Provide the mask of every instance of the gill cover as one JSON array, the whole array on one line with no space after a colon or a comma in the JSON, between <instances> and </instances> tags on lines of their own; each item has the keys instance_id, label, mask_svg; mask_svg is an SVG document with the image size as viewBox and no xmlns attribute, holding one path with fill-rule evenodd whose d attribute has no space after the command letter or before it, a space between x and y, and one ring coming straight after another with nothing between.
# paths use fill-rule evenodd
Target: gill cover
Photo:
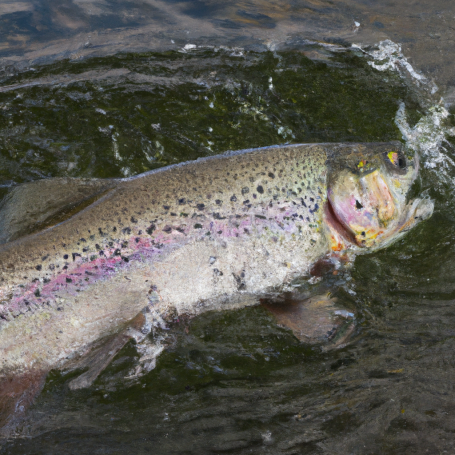
<instances>
[{"instance_id":1,"label":"gill cover","mask_svg":"<svg viewBox=\"0 0 455 455\"><path fill-rule=\"evenodd\" d=\"M352 243L359 247L376 248L382 247L397 239L399 234L408 230L421 220L428 218L433 213L433 202L427 198L417 198L409 201L410 189L417 176L419 166L418 157L404 151L400 142L381 144L353 144L350 149L336 151L329 158L328 206L329 218L329 227L332 232L332 248L340 250Z\"/></svg>"}]
</instances>

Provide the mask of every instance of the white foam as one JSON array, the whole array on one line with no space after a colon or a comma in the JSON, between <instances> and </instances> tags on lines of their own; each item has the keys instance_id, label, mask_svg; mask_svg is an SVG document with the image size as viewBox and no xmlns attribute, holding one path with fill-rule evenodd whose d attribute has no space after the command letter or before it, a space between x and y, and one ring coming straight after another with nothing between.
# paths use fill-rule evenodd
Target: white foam
<instances>
[{"instance_id":1,"label":"white foam","mask_svg":"<svg viewBox=\"0 0 455 455\"><path fill-rule=\"evenodd\" d=\"M433 169L446 181L450 180L455 188L455 179L449 176L448 169L452 169L451 175L455 174L455 163L449 155L445 145L449 145L447 141L447 136L455 136L455 128L448 127L447 122L450 113L445 109L442 97L440 102L428 108L426 112L413 128L408 125L405 104L401 102L395 118L395 122L401 133L404 141L409 149L419 154L424 167L428 169ZM352 47L360 50L372 59L368 64L379 71L397 71L403 78L410 79L418 88L427 90L433 95L438 89L435 83L414 69L402 52L401 45L390 40L386 40L379 43L374 51L367 50L356 43Z\"/></svg>"},{"instance_id":2,"label":"white foam","mask_svg":"<svg viewBox=\"0 0 455 455\"><path fill-rule=\"evenodd\" d=\"M402 74L408 74L416 81L428 87L431 93L433 94L437 92L438 88L436 84L415 70L403 54L401 45L390 40L386 40L379 43L376 50L369 51L357 44L353 44L352 47L360 50L367 55L370 56L373 60L367 63L378 71L384 71L391 70L396 71Z\"/></svg>"},{"instance_id":3,"label":"white foam","mask_svg":"<svg viewBox=\"0 0 455 455\"><path fill-rule=\"evenodd\" d=\"M424 165L428 168L433 168L440 164L447 164L454 165L453 161L443 152L443 145L446 140L446 135L455 135L454 129L446 126L445 121L450 114L441 104L433 106L429 109L427 114L423 116L415 126L411 128L408 123L406 117L405 104L401 103L396 115L395 122L402 134L403 138L406 142L408 147L412 150L419 153L424 159Z\"/></svg>"}]
</instances>

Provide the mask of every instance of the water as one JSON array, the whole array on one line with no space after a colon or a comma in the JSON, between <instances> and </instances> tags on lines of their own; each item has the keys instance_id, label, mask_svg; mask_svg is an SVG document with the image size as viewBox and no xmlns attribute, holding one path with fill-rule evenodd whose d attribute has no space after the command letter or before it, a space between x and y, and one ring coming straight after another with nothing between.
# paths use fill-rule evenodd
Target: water
<instances>
[{"instance_id":1,"label":"water","mask_svg":"<svg viewBox=\"0 0 455 455\"><path fill-rule=\"evenodd\" d=\"M388 249L358 257L348 278L330 284L341 306L356 314L356 331L347 347L329 351L299 342L289 331L278 327L262 306L224 313L208 313L190 321L182 317L171 326L171 343L151 372L134 381L125 379L139 357L132 344L127 345L90 389L70 392L67 385L74 375L52 372L16 438L3 443L0 454L104 453L209 454L229 453L312 454L416 454L453 452L455 424L453 380L455 361L455 261L452 145L442 140L455 119L449 113L438 129L431 113L438 98L429 84L415 84L408 71L379 71L371 66L362 50L306 44L295 50L257 52L239 49L192 48L151 53L131 53L74 61L61 61L4 76L0 89L0 183L4 194L9 186L38 178L58 176L124 177L169 164L225 151L287 142L384 141L406 138L422 153L422 174L416 191L427 191L436 202L435 215Z\"/></svg>"}]
</instances>

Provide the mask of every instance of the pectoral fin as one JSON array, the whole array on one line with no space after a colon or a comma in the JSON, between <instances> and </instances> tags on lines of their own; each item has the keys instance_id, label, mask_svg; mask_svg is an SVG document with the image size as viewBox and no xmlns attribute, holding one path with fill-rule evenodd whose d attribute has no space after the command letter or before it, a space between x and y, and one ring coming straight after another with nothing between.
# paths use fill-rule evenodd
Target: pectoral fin
<instances>
[{"instance_id":1,"label":"pectoral fin","mask_svg":"<svg viewBox=\"0 0 455 455\"><path fill-rule=\"evenodd\" d=\"M326 344L326 347L339 347L345 344L347 340L352 333L354 328L354 315L348 311L338 308L335 304L336 300L327 295L323 295L303 300L297 298L289 297L283 302L278 303L268 302L261 302L261 305L265 308L272 314L279 325L290 329L293 333L300 341L312 344Z\"/></svg>"},{"instance_id":2,"label":"pectoral fin","mask_svg":"<svg viewBox=\"0 0 455 455\"><path fill-rule=\"evenodd\" d=\"M145 323L145 316L141 313L128 324L125 330L117 334L100 341L93 345L85 355L70 364L66 365L65 373L79 369L88 369L86 371L74 379L69 384L69 388L73 390L90 387L97 378L103 372L113 359L132 337L130 333L131 329L136 330L140 330Z\"/></svg>"},{"instance_id":3,"label":"pectoral fin","mask_svg":"<svg viewBox=\"0 0 455 455\"><path fill-rule=\"evenodd\" d=\"M13 188L0 204L0 244L12 241L20 237L34 233L51 226L62 222L89 205L106 192L117 185L118 180L112 179L86 179L64 178L53 178L26 183Z\"/></svg>"}]
</instances>

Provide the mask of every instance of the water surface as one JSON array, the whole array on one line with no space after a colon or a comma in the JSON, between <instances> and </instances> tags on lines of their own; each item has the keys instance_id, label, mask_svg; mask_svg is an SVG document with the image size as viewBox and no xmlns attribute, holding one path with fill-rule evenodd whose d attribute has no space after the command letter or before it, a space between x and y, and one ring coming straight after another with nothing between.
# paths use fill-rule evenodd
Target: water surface
<instances>
[{"instance_id":1,"label":"water surface","mask_svg":"<svg viewBox=\"0 0 455 455\"><path fill-rule=\"evenodd\" d=\"M301 343L288 331L278 327L262 306L224 313L210 313L189 321L182 317L171 326L172 345L158 360L157 368L136 381L125 379L139 358L132 344L127 345L90 389L70 392L67 384L73 376L52 372L17 437L3 444L0 454L102 453L211 454L227 453L314 454L408 454L453 452L455 396L453 390L455 335L455 263L453 186L454 168L424 168L417 192L427 189L436 202L435 215L388 249L356 258L352 272L327 282L342 306L356 313L356 332L345 348L326 352L319 347ZM58 176L119 177L134 175L157 167L226 151L288 142L381 141L403 138L394 120L400 103L404 102L411 127L428 113L431 97L394 72L379 72L372 68L361 51L307 45L294 51L272 52L201 48L190 50L123 54L77 61L62 61L6 76L0 89L0 184L4 195L9 187L27 181ZM303 281L299 293L310 291L311 285Z\"/></svg>"}]
</instances>

